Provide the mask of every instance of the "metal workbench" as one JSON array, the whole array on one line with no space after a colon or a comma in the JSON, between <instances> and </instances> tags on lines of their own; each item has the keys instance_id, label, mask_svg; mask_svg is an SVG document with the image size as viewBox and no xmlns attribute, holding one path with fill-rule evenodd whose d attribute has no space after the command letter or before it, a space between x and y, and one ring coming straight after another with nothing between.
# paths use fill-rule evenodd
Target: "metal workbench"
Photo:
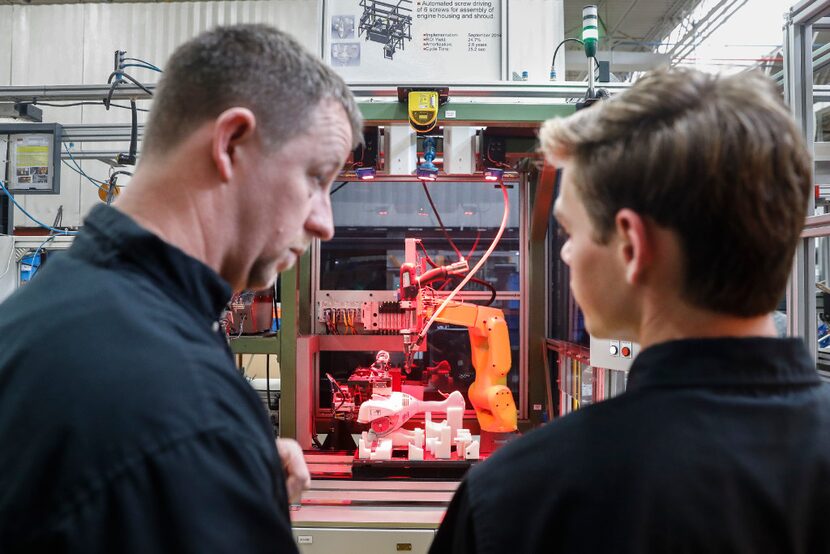
<instances>
[{"instance_id":1,"label":"metal workbench","mask_svg":"<svg viewBox=\"0 0 830 554\"><path fill-rule=\"evenodd\" d=\"M348 554L362 554L378 552L427 552L448 505L459 483L448 481L391 481L313 480L310 490L306 492L301 505L292 507L291 514L294 535L303 554L329 553ZM314 466L314 455L309 458L310 465Z\"/></svg>"}]
</instances>

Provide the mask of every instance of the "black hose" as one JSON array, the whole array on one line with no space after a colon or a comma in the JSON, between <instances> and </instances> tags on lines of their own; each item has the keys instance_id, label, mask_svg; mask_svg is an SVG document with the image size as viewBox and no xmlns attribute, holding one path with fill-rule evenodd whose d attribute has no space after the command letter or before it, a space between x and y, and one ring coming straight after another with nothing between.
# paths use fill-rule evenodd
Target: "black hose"
<instances>
[{"instance_id":1,"label":"black hose","mask_svg":"<svg viewBox=\"0 0 830 554\"><path fill-rule=\"evenodd\" d=\"M152 97L153 93L133 77L126 73L122 73L122 77L126 78L128 80L141 89L149 95Z\"/></svg>"},{"instance_id":2,"label":"black hose","mask_svg":"<svg viewBox=\"0 0 830 554\"><path fill-rule=\"evenodd\" d=\"M432 268L436 268L438 267L436 263L432 260L422 242L419 241L418 244L422 250L424 255L427 262Z\"/></svg>"},{"instance_id":3,"label":"black hose","mask_svg":"<svg viewBox=\"0 0 830 554\"><path fill-rule=\"evenodd\" d=\"M481 279L473 277L466 283L468 284L471 282L478 284L486 288L490 291L491 295L488 301L482 305L486 306L490 306L495 301L497 293L495 287L490 283ZM446 284L450 279L455 279L459 280L463 279L463 276L450 274L442 285L438 290L442 290Z\"/></svg>"},{"instance_id":4,"label":"black hose","mask_svg":"<svg viewBox=\"0 0 830 554\"><path fill-rule=\"evenodd\" d=\"M459 260L463 259L462 255L449 235L446 229L429 192L426 182L422 180L421 183L423 187L425 193L433 211L438 221L443 234L450 244L452 248L457 255Z\"/></svg>"},{"instance_id":5,"label":"black hose","mask_svg":"<svg viewBox=\"0 0 830 554\"><path fill-rule=\"evenodd\" d=\"M478 230L477 233L476 238L472 247L467 257L468 260L472 258L473 254L474 254L479 242L481 234L481 230Z\"/></svg>"},{"instance_id":6,"label":"black hose","mask_svg":"<svg viewBox=\"0 0 830 554\"><path fill-rule=\"evenodd\" d=\"M345 181L343 182L342 182L335 188L330 192L330 196L337 192L338 191L349 183L349 181Z\"/></svg>"},{"instance_id":7,"label":"black hose","mask_svg":"<svg viewBox=\"0 0 830 554\"><path fill-rule=\"evenodd\" d=\"M552 60L551 65L551 69L555 69L555 63L556 57L560 47L567 42L572 41L577 42L584 46L584 44L582 40L574 38L566 38L559 43L555 49Z\"/></svg>"}]
</instances>

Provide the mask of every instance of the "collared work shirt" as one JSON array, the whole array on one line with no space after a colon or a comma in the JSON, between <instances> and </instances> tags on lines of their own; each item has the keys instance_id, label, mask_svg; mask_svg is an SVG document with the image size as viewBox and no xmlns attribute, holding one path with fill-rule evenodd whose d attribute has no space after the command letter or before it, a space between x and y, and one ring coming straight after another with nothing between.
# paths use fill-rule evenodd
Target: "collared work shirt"
<instances>
[{"instance_id":1,"label":"collared work shirt","mask_svg":"<svg viewBox=\"0 0 830 554\"><path fill-rule=\"evenodd\" d=\"M741 553L811 553L830 552L830 395L826 385L821 384L810 357L800 340L763 338L676 340L643 350L631 367L627 391L618 397L582 409L510 443L471 471L456 493L430 552L477 553L683 553L718 552Z\"/></svg>"},{"instance_id":2,"label":"collared work shirt","mask_svg":"<svg viewBox=\"0 0 830 554\"><path fill-rule=\"evenodd\" d=\"M216 321L232 290L214 271L148 232L116 209L102 206L93 210L69 251L56 255L0 308L0 552L156 553L213 552L296 552L291 532L283 476L270 425L256 393L239 373Z\"/></svg>"}]
</instances>

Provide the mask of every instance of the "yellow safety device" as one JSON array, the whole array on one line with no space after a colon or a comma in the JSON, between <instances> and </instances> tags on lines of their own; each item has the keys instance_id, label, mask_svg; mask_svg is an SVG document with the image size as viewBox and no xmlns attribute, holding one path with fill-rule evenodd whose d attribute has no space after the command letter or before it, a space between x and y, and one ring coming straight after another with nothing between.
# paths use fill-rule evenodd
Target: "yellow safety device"
<instances>
[{"instance_id":1,"label":"yellow safety device","mask_svg":"<svg viewBox=\"0 0 830 554\"><path fill-rule=\"evenodd\" d=\"M419 133L426 133L432 131L436 125L439 107L439 95L438 91L410 91L408 94L408 110L410 125Z\"/></svg>"}]
</instances>

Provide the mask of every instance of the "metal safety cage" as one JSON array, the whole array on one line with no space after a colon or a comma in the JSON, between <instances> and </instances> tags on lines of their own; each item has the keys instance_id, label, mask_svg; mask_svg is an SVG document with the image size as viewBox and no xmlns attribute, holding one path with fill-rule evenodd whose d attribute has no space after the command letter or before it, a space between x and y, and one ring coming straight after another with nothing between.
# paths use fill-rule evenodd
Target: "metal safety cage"
<instances>
[{"instance_id":1,"label":"metal safety cage","mask_svg":"<svg viewBox=\"0 0 830 554\"><path fill-rule=\"evenodd\" d=\"M314 401L320 396L319 384L323 369L316 367L320 362L320 355L324 352L348 352L381 348L396 352L402 349L401 335L390 335L386 336L337 334L333 335L320 334L316 307L331 302L340 305L359 305L362 300L391 301L395 296L395 290L330 290L321 285L321 244L315 240L311 250L310 293L309 304L316 308L307 314L309 327L315 338L309 342L311 348L297 369L298 373L309 373L304 379L304 390L297 395L303 398L298 403L298 411L305 411L311 407L311 417L316 420L329 414L328 410ZM518 395L516 399L520 419L527 418L527 362L525 332L527 322L526 305L526 243L524 229L528 226L527 217L528 203L526 190L527 186L526 178L514 178L510 182L506 181L508 188L516 187L518 193L517 204L519 234L518 241L520 283L517 290L497 290L496 303L516 303L519 308L518 364L515 368L518 374ZM462 292L458 297L469 301L484 300L490 293L478 292ZM414 177L398 180L419 183ZM468 176L467 184L472 183L476 176ZM304 426L317 426L312 422L306 422ZM372 182L371 186L381 186L385 184ZM492 184L482 180L479 184L488 185ZM367 186L358 180L357 186ZM468 411L466 417L472 417L472 412Z\"/></svg>"},{"instance_id":2,"label":"metal safety cage","mask_svg":"<svg viewBox=\"0 0 830 554\"><path fill-rule=\"evenodd\" d=\"M806 139L806 143L817 165L826 161L830 162L830 143L815 142L815 103L830 101L830 94L826 87L814 86L813 69L814 32L830 29L830 0L804 0L791 8L785 17L784 34L784 96ZM786 296L788 319L788 334L803 337L815 360L819 357L816 288L816 246L818 238L830 236L830 227L826 226L827 215L816 214L816 198L810 197L805 227L798 245ZM820 188L824 184L816 171L816 185Z\"/></svg>"}]
</instances>

